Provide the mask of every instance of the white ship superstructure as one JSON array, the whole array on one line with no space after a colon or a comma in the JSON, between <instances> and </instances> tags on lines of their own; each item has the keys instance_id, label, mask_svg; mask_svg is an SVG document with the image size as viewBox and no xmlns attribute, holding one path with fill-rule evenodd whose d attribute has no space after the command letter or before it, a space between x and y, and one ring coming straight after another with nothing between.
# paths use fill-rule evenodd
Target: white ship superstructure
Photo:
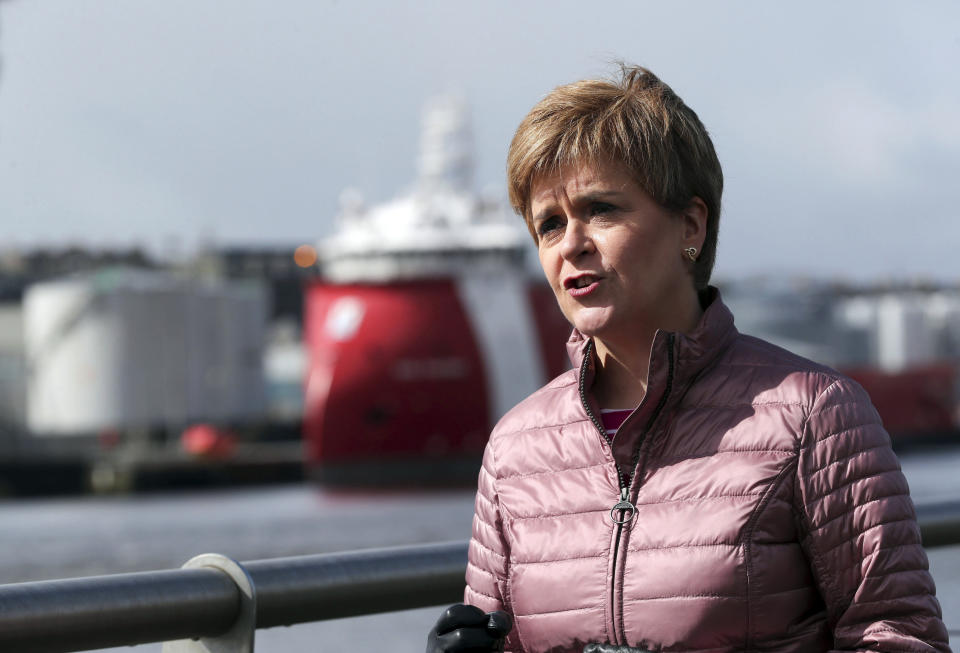
<instances>
[{"instance_id":1,"label":"white ship superstructure","mask_svg":"<svg viewBox=\"0 0 960 653\"><path fill-rule=\"evenodd\" d=\"M441 97L429 103L424 113L421 139L418 181L410 192L383 204L367 207L357 191L345 191L341 198L341 209L337 220L338 232L320 243L319 251L325 277L336 282L379 281L418 278L458 276L467 268L472 275L484 270L500 270L505 266L520 269L530 239L521 221L504 210L503 203L480 196L473 189L472 139L467 110L463 101L452 97Z\"/></svg>"}]
</instances>

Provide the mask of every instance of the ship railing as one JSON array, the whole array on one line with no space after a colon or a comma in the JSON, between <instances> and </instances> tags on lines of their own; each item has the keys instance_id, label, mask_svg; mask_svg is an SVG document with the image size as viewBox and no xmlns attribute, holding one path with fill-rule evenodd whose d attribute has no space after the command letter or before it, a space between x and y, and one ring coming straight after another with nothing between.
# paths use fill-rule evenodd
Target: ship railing
<instances>
[{"instance_id":1,"label":"ship railing","mask_svg":"<svg viewBox=\"0 0 960 653\"><path fill-rule=\"evenodd\" d=\"M205 554L189 560L182 569L0 585L0 650L30 653L59 653L164 641L163 653L253 653L255 629L455 603L462 598L467 554L467 542L445 543L260 560L240 563L218 554ZM925 547L960 545L960 502L918 506L918 518Z\"/></svg>"}]
</instances>

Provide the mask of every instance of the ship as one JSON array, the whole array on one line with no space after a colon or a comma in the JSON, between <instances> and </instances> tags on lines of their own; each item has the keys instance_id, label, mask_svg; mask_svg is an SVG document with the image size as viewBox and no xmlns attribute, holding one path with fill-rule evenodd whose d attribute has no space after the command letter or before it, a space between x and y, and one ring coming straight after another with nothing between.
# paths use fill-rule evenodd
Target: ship
<instances>
[{"instance_id":1,"label":"ship","mask_svg":"<svg viewBox=\"0 0 960 653\"><path fill-rule=\"evenodd\" d=\"M497 199L474 190L472 133L466 102L447 95L428 102L423 116L418 177L410 190L389 201L368 208L357 191L344 191L335 233L317 245L323 275L305 288L303 326L308 370L304 386L305 457L310 475L327 484L413 483L418 484L475 483L482 452L492 426L512 405L570 366L563 344L571 332L542 276L527 264L531 241L523 223Z\"/></svg>"}]
</instances>

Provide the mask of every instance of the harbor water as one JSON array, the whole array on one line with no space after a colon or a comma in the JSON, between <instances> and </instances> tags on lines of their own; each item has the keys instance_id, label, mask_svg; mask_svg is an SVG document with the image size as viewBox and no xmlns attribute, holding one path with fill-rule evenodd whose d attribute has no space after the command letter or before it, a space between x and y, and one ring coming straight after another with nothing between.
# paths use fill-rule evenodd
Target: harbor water
<instances>
[{"instance_id":1,"label":"harbor water","mask_svg":"<svg viewBox=\"0 0 960 653\"><path fill-rule=\"evenodd\" d=\"M303 484L249 489L125 496L19 500L0 502L0 582L5 583L178 567L197 553L217 552L242 560L466 539L470 529L473 495L470 490L389 493L369 492L334 492ZM289 653L344 649L359 652L420 653L439 608L424 609L257 631L257 653ZM917 504L960 499L960 449L910 453L900 458ZM960 545L927 551L947 624L956 640L960 622ZM160 652L160 643L110 649L112 651Z\"/></svg>"}]
</instances>

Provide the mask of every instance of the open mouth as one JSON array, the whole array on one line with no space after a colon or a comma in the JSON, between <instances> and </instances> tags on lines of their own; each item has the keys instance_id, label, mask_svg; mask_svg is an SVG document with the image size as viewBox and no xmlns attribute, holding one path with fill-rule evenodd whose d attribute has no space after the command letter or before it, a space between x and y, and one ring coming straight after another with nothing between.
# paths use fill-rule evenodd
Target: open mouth
<instances>
[{"instance_id":1,"label":"open mouth","mask_svg":"<svg viewBox=\"0 0 960 653\"><path fill-rule=\"evenodd\" d=\"M595 283L599 278L592 275L583 275L578 277L565 279L564 283L564 287L569 290L572 289L583 289Z\"/></svg>"},{"instance_id":2,"label":"open mouth","mask_svg":"<svg viewBox=\"0 0 960 653\"><path fill-rule=\"evenodd\" d=\"M576 297L583 297L593 292L598 287L598 283L602 278L589 274L585 274L575 277L569 277L564 280L564 286L571 296Z\"/></svg>"}]
</instances>

